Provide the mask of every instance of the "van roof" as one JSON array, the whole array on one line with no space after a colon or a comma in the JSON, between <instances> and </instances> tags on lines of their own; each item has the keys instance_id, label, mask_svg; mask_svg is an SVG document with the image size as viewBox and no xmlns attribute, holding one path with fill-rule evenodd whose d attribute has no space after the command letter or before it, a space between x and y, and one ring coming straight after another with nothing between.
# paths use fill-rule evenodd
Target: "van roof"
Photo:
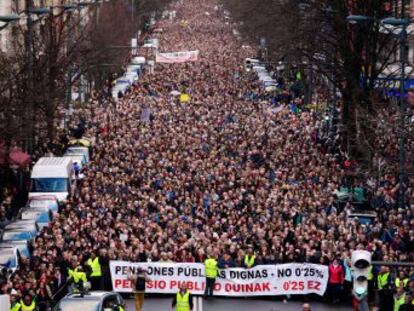
<instances>
[{"instance_id":1,"label":"van roof","mask_svg":"<svg viewBox=\"0 0 414 311\"><path fill-rule=\"evenodd\" d=\"M65 157L41 157L38 161L34 166L32 171L31 178L66 178L70 176L70 172L73 168L72 159Z\"/></svg>"}]
</instances>

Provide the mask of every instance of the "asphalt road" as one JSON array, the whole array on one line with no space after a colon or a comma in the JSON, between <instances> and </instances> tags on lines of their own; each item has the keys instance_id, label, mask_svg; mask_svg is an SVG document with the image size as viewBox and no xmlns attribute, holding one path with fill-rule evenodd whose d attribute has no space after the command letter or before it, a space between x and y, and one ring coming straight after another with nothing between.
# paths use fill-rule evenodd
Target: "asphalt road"
<instances>
[{"instance_id":1,"label":"asphalt road","mask_svg":"<svg viewBox=\"0 0 414 311\"><path fill-rule=\"evenodd\" d=\"M203 311L301 311L303 302L293 301L289 301L286 303L279 301L239 299L213 299L203 302ZM147 298L144 302L143 311L172 311L171 303L172 299L170 298ZM323 304L315 302L311 304L311 311L333 311L331 310L340 311L348 311L352 310L352 306L346 306ZM128 307L128 311L135 311L133 300L127 300Z\"/></svg>"}]
</instances>

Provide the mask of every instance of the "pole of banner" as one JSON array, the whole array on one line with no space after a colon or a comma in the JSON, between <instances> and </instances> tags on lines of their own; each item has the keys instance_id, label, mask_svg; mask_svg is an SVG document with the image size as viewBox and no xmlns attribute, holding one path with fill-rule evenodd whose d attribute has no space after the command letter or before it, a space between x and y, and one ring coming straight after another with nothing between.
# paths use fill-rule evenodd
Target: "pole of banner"
<instances>
[{"instance_id":1,"label":"pole of banner","mask_svg":"<svg viewBox=\"0 0 414 311\"><path fill-rule=\"evenodd\" d=\"M203 311L203 297L201 296L199 296L199 310L197 311Z\"/></svg>"},{"instance_id":2,"label":"pole of banner","mask_svg":"<svg viewBox=\"0 0 414 311\"><path fill-rule=\"evenodd\" d=\"M199 311L198 308L199 308L198 303L198 298L197 296L193 296L194 311Z\"/></svg>"}]
</instances>

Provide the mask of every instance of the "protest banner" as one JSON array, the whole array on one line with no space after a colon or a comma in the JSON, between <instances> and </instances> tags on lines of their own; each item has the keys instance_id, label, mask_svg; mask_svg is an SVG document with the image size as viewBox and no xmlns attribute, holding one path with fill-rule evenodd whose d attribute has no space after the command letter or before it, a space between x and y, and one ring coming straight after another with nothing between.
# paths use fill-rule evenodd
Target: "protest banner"
<instances>
[{"instance_id":1,"label":"protest banner","mask_svg":"<svg viewBox=\"0 0 414 311\"><path fill-rule=\"evenodd\" d=\"M326 289L328 278L328 267L323 265L290 263L278 265L261 265L250 269L238 268L221 269L216 281L214 294L220 296L268 296L294 294L305 294L314 293L322 296ZM171 294L178 291L180 284L184 282L192 294L203 294L205 288L204 265L200 263L170 263L166 262L134 263L123 261L110 261L110 267L113 289L117 292L132 292L132 285L127 276L130 270L135 274L138 268L145 269L150 280L147 284L146 292L151 293Z\"/></svg>"},{"instance_id":2,"label":"protest banner","mask_svg":"<svg viewBox=\"0 0 414 311\"><path fill-rule=\"evenodd\" d=\"M156 62L159 63L180 63L198 61L199 51L197 50L193 51L186 51L167 53L157 53L156 56Z\"/></svg>"}]
</instances>

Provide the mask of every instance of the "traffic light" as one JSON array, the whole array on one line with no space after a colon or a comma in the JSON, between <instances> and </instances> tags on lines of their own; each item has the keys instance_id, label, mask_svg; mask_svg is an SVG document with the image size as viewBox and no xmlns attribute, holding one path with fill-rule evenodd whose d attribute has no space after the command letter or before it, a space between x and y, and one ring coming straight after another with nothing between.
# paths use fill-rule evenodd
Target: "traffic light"
<instances>
[{"instance_id":1,"label":"traffic light","mask_svg":"<svg viewBox=\"0 0 414 311\"><path fill-rule=\"evenodd\" d=\"M356 293L360 295L368 291L368 276L370 272L371 260L371 253L367 251L362 250L352 251L351 259L352 265L351 269L353 274L353 288Z\"/></svg>"}]
</instances>

